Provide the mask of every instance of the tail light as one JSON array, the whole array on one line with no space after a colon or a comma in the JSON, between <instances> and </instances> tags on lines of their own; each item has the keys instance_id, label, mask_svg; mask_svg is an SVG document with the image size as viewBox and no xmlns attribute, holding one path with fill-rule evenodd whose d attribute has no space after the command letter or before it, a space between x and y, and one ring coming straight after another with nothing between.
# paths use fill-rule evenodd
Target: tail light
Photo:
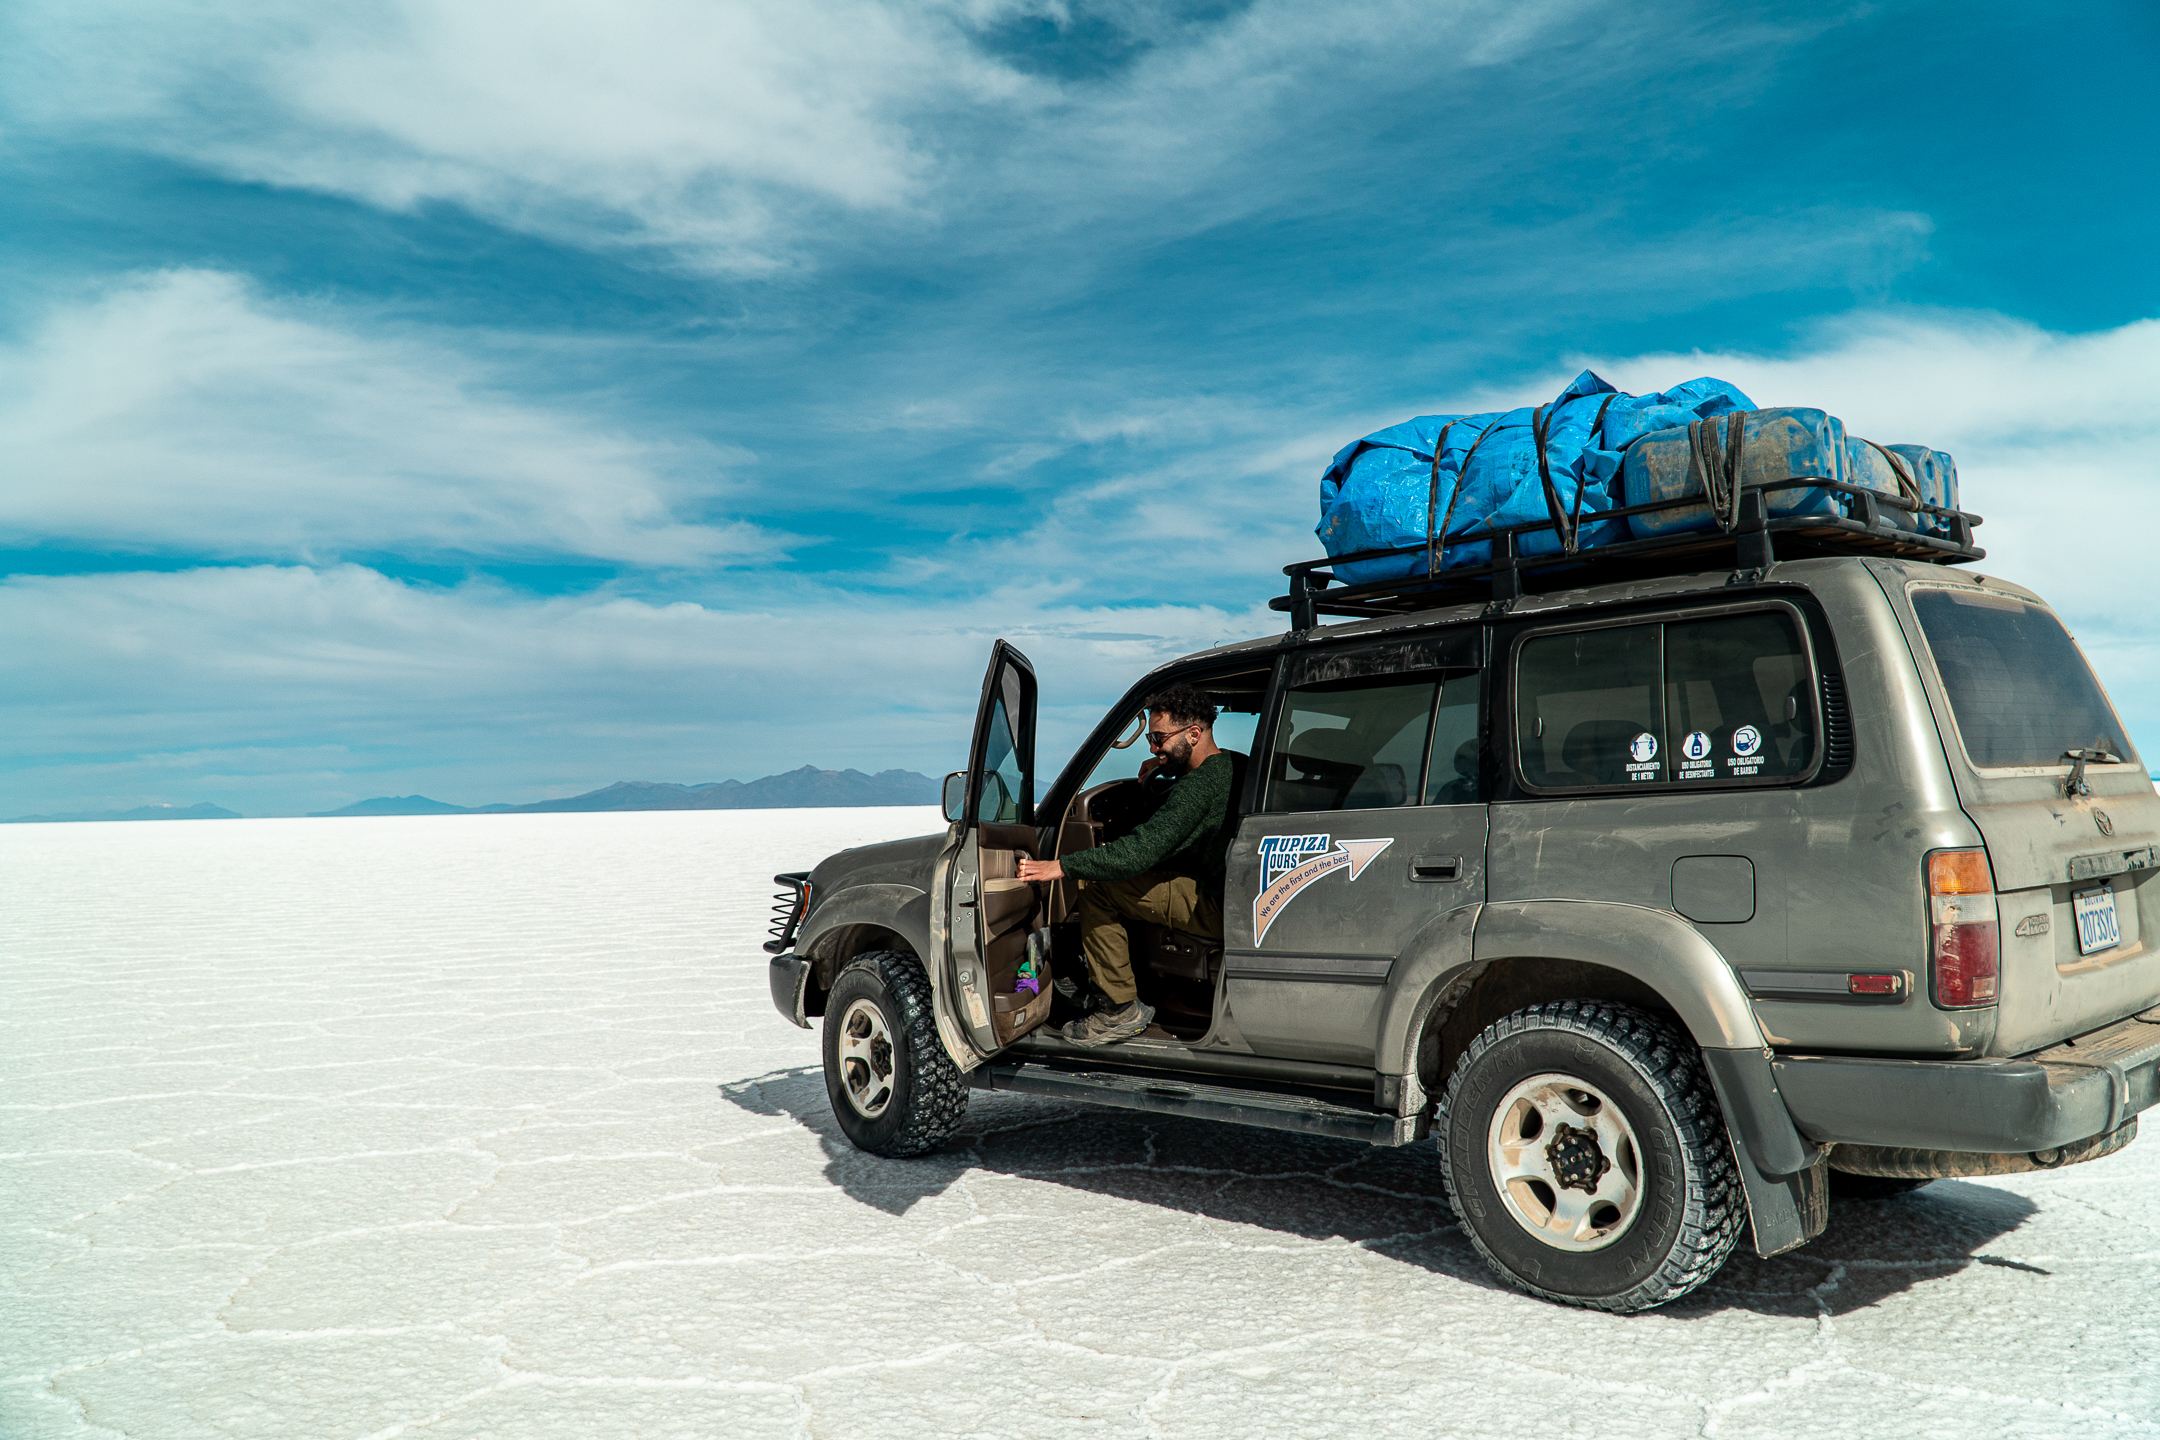
<instances>
[{"instance_id":1,"label":"tail light","mask_svg":"<svg viewBox=\"0 0 2160 1440\"><path fill-rule=\"evenodd\" d=\"M1984 849L1933 852L1927 857L1926 870L1931 929L1930 962L1934 1003L1943 1008L1981 1007L1996 1003L1999 977L1999 921L1991 870Z\"/></svg>"}]
</instances>

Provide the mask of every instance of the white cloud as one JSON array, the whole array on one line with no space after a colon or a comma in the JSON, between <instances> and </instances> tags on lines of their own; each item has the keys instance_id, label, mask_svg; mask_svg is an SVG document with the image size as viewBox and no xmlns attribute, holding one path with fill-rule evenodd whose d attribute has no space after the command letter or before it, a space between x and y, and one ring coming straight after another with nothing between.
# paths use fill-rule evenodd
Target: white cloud
<instances>
[{"instance_id":1,"label":"white cloud","mask_svg":"<svg viewBox=\"0 0 2160 1440\"><path fill-rule=\"evenodd\" d=\"M579 556L666 566L709 563L761 543L753 526L681 519L683 510L725 488L724 468L745 458L697 445L639 439L572 410L503 394L493 370L436 340L328 308L265 300L233 275L178 270L128 281L93 299L52 309L25 339L0 350L0 534L20 543L78 543L213 556L328 556L370 550L422 555Z\"/></svg>"},{"instance_id":2,"label":"white cloud","mask_svg":"<svg viewBox=\"0 0 2160 1440\"><path fill-rule=\"evenodd\" d=\"M1976 537L1990 554L1982 569L2039 589L2079 621L2142 637L2160 661L2160 620L2143 597L2138 579L2151 569L2160 475L2160 319L2086 335L2061 335L1996 315L1888 314L1854 316L1825 329L1798 353L1781 357L1693 352L1588 362L1621 387L1640 391L1704 373L1731 379L1761 405L1805 405L1838 413L1852 432L1886 443L1924 443L1951 453L1958 462L1963 507L1987 518Z\"/></svg>"},{"instance_id":3,"label":"white cloud","mask_svg":"<svg viewBox=\"0 0 2160 1440\"><path fill-rule=\"evenodd\" d=\"M1336 443L1401 415L1322 418L1221 409L1200 433L1155 441L1152 402L1100 419L1101 434L1132 437L1135 465L1098 486L1064 495L1012 538L961 542L918 567L930 582L850 592L765 576L754 599L662 604L607 593L542 599L481 582L446 590L397 582L356 566L203 569L186 573L16 577L0 585L0 716L21 767L0 786L0 815L209 798L249 812L320 808L373 794L420 792L463 803L562 795L620 779L746 778L802 764L939 771L956 763L989 640L1003 634L1033 655L1045 680L1044 768L1052 770L1112 696L1156 663L1193 650L1279 630L1283 620L1260 609L1283 559L1308 556L1313 478ZM1864 435L1930 442L1959 456L1967 505L1987 515L1988 571L2033 585L2064 611L2149 752L2160 752L2160 632L2139 591L2151 528L2138 508L2159 492L2160 414L2140 383L2160 365L2160 322L2069 338L1986 317L1897 314L1854 320L1791 355L1651 355L1582 361L1638 391L1706 372L1732 378L1763 402L1822 404ZM1216 605L1110 603L1142 589L1215 595ZM1567 378L1557 369L1480 400L1543 398Z\"/></svg>"},{"instance_id":4,"label":"white cloud","mask_svg":"<svg viewBox=\"0 0 2160 1440\"><path fill-rule=\"evenodd\" d=\"M797 766L944 769L959 763L991 639L1004 635L1030 653L1044 675L1043 767L1053 771L1114 695L1158 662L1275 627L1266 616L1187 606L1103 608L1020 587L956 603L885 601L800 588L773 609L654 603L605 594L541 599L482 582L446 589L406 584L350 566L213 568L184 572L10 578L0 584L0 717L20 769L0 780L0 816L210 798L248 813L322 809L370 795L418 791L463 804L570 794L625 778L689 781L755 776Z\"/></svg>"},{"instance_id":5,"label":"white cloud","mask_svg":"<svg viewBox=\"0 0 2160 1440\"><path fill-rule=\"evenodd\" d=\"M118 0L68 0L18 13L16 108L50 126L98 125L115 138L252 179L343 194L395 209L444 199L524 228L594 240L624 236L688 248L714 264L755 269L775 263L768 236L774 205L889 212L907 204L933 160L907 122L928 113L1013 99L1030 84L972 49L951 6L891 6L871 0L785 0L781 3L644 0L637 4L390 0L350 5L262 4L246 12L208 2L141 7Z\"/></svg>"},{"instance_id":6,"label":"white cloud","mask_svg":"<svg viewBox=\"0 0 2160 1440\"><path fill-rule=\"evenodd\" d=\"M154 151L240 178L343 195L395 210L446 200L513 227L585 244L660 244L706 266L748 272L789 265L836 230L850 239L960 212L986 219L951 238L963 250L1033 247L1042 234L1075 228L1190 231L1330 187L1341 158L1334 117L1370 116L1392 96L1518 59L1544 38L1597 12L1584 0L1478 0L1441 7L1400 0L1326 6L1270 0L1207 22L1170 19L1145 6L1091 6L1081 22L1108 22L1127 35L1135 58L1112 76L1067 82L1025 73L998 57L995 35L1007 22L1074 21L1073 6L1029 0L641 0L627 5L584 0L369 0L337 7L268 0L243 10L202 0L32 0L14 9L0 55L7 105L22 124ZM1435 181L1474 186L1499 173L1520 115L1456 115L1461 152ZM1586 56L1546 56L1541 84L1586 99L1643 59L1620 32ZM1762 42L1759 27L1682 34L1701 57Z\"/></svg>"}]
</instances>

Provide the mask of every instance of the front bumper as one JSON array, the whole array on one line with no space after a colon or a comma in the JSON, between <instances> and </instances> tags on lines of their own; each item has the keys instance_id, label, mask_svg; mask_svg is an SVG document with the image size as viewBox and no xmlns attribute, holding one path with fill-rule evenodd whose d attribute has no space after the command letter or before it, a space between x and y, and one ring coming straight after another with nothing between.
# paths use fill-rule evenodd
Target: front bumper
<instances>
[{"instance_id":1,"label":"front bumper","mask_svg":"<svg viewBox=\"0 0 2160 1440\"><path fill-rule=\"evenodd\" d=\"M773 1002L780 1013L801 1028L810 1028L803 1007L805 984L812 964L808 959L790 952L774 956L769 963L768 978Z\"/></svg>"},{"instance_id":2,"label":"front bumper","mask_svg":"<svg viewBox=\"0 0 2160 1440\"><path fill-rule=\"evenodd\" d=\"M1800 1133L1819 1144L1854 1144L1909 1149L2003 1154L2055 1150L2116 1130L2160 1100L2160 1007L2034 1054L2001 1060L1933 1061L1830 1056L1778 1056L1771 1061L1780 1094Z\"/></svg>"}]
</instances>

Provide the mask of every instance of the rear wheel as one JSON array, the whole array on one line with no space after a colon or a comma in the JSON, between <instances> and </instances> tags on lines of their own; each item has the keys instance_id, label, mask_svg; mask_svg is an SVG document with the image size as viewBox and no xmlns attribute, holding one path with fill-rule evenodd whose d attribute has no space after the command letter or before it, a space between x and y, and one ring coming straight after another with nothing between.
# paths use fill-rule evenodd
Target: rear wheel
<instances>
[{"instance_id":1,"label":"rear wheel","mask_svg":"<svg viewBox=\"0 0 2160 1440\"><path fill-rule=\"evenodd\" d=\"M962 1078L936 1034L929 982L917 958L902 952L877 952L856 957L841 970L827 999L823 1039L823 1057L829 1100L842 1130L856 1147L882 1156L905 1157L935 1149L958 1124L965 1112L967 1095Z\"/></svg>"},{"instance_id":2,"label":"rear wheel","mask_svg":"<svg viewBox=\"0 0 2160 1440\"><path fill-rule=\"evenodd\" d=\"M1607 1003L1565 1002L1527 1008L1497 1021L1476 1038L1455 1068L1443 1102L1440 1136L1443 1175L1466 1234L1497 1274L1515 1286L1554 1301L1629 1314L1668 1302L1704 1283L1727 1259L1745 1224L1745 1205L1715 1096L1695 1045L1671 1024L1633 1007Z\"/></svg>"}]
</instances>

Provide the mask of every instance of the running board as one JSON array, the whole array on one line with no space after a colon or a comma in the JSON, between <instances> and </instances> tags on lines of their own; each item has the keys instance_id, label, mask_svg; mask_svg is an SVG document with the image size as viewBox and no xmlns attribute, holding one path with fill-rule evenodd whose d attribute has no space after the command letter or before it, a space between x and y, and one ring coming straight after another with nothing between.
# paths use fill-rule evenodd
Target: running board
<instances>
[{"instance_id":1,"label":"running board","mask_svg":"<svg viewBox=\"0 0 2160 1440\"><path fill-rule=\"evenodd\" d=\"M1413 1143L1429 1135L1430 1116L1399 1117L1303 1097L1101 1072L1076 1072L1026 1064L984 1064L966 1074L971 1088L1029 1094L1053 1099L1170 1114L1394 1146Z\"/></svg>"}]
</instances>

